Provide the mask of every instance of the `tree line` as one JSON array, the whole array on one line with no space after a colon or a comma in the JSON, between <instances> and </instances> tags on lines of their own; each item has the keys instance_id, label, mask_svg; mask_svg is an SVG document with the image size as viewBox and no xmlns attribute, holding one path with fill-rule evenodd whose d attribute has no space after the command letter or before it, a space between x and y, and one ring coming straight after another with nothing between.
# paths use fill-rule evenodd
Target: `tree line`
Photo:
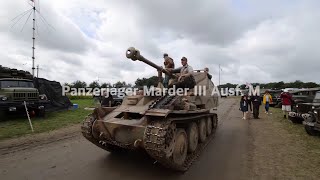
<instances>
[{"instance_id":1,"label":"tree line","mask_svg":"<svg viewBox=\"0 0 320 180\"><path fill-rule=\"evenodd\" d=\"M114 87L118 88L125 87L141 87L146 86L148 87L153 86L157 86L158 82L158 77L156 76L151 76L153 77L145 78L139 78L136 80L134 86L133 84L127 83L124 81L119 81L113 84L107 82L101 83L97 82L99 81L94 81L88 84L86 82L78 80L73 82L74 83L67 83L63 84L66 86L70 86L72 88L87 88L85 87L94 88L101 88ZM287 82L279 81L281 82L260 83L251 83L251 85L255 86L259 85L261 87L259 88L268 89L274 89L295 88L311 88L320 87L320 84L318 84L314 82L303 82L299 80L297 80L293 82ZM236 88L237 84L227 83L219 86L219 88ZM239 88L244 89L246 86L246 84L242 84Z\"/></svg>"},{"instance_id":2,"label":"tree line","mask_svg":"<svg viewBox=\"0 0 320 180\"><path fill-rule=\"evenodd\" d=\"M262 83L251 83L251 85L255 86L259 85L261 89L276 89L293 88L313 88L320 87L320 84L318 84L314 82L303 82L299 80L297 80L293 82L286 82L286 83L282 81L278 82ZM238 84L225 83L227 84L220 85L219 88L236 88L236 87ZM246 86L246 84L243 84L239 87L242 89L244 89Z\"/></svg>"},{"instance_id":3,"label":"tree line","mask_svg":"<svg viewBox=\"0 0 320 180\"><path fill-rule=\"evenodd\" d=\"M158 77L156 76L151 76L153 77L145 78L139 78L136 80L134 85L126 82L124 81L119 81L115 83L112 84L108 82L99 83L98 81L94 81L88 84L86 82L78 80L71 83L65 83L64 86L68 86L71 88L88 88L86 87L93 88L102 88L113 87L117 88L128 87L136 87L149 86L147 87L153 86L157 86L158 82Z\"/></svg>"},{"instance_id":4,"label":"tree line","mask_svg":"<svg viewBox=\"0 0 320 180\"><path fill-rule=\"evenodd\" d=\"M114 87L118 88L125 87L132 87L132 86L129 82L128 84L124 81L119 81L113 84L107 82L101 83L97 82L99 81L94 81L88 84L84 81L83 81L78 80L71 83L65 83L64 86L69 86L71 88L103 88Z\"/></svg>"}]
</instances>

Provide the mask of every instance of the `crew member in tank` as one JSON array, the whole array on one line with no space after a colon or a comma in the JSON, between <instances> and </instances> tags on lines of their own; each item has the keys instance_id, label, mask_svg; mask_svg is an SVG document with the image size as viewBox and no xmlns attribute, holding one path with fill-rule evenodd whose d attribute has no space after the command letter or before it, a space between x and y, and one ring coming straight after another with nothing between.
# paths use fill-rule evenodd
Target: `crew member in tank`
<instances>
[{"instance_id":1,"label":"crew member in tank","mask_svg":"<svg viewBox=\"0 0 320 180\"><path fill-rule=\"evenodd\" d=\"M209 73L209 69L210 68L206 67L205 66L204 71L207 75L208 79L212 80L210 79L212 79L212 75Z\"/></svg>"},{"instance_id":2,"label":"crew member in tank","mask_svg":"<svg viewBox=\"0 0 320 180\"><path fill-rule=\"evenodd\" d=\"M174 69L175 66L174 63L173 59L170 57L169 56L167 53L164 53L163 57L164 59L164 63L165 69L169 71L170 70ZM170 78L166 73L163 81L163 84L166 89L167 88L169 83Z\"/></svg>"},{"instance_id":3,"label":"crew member in tank","mask_svg":"<svg viewBox=\"0 0 320 180\"><path fill-rule=\"evenodd\" d=\"M173 82L175 83L169 85L169 89L170 88L174 86L177 88L186 88L193 89L196 84L195 79L193 73L193 69L189 64L188 66L188 61L186 57L182 57L181 60L182 67L176 69L170 70L168 70L172 73L180 73L180 75L178 78L177 82Z\"/></svg>"}]
</instances>

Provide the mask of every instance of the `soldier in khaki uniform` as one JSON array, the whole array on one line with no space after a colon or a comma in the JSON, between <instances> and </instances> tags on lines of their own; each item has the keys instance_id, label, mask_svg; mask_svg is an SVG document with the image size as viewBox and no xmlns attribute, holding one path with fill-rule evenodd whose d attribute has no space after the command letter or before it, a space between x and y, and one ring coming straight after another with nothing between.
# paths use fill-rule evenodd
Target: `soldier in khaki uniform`
<instances>
[{"instance_id":1,"label":"soldier in khaki uniform","mask_svg":"<svg viewBox=\"0 0 320 180\"><path fill-rule=\"evenodd\" d=\"M186 57L182 57L181 61L182 67L181 67L177 69L169 70L173 73L180 73L180 75L177 82L176 82L169 86L170 87L172 87L174 84L176 87L177 88L186 88L193 89L196 84L195 79L193 75L193 69L190 65L189 66L187 61L188 61Z\"/></svg>"},{"instance_id":2,"label":"soldier in khaki uniform","mask_svg":"<svg viewBox=\"0 0 320 180\"><path fill-rule=\"evenodd\" d=\"M174 65L175 67L173 59L170 57L169 57L167 53L164 53L163 57L164 59L164 63L165 69L167 69L169 71L173 69L174 69ZM165 79L164 77L163 83L164 87L168 87L168 85L170 78L166 73L165 75Z\"/></svg>"}]
</instances>

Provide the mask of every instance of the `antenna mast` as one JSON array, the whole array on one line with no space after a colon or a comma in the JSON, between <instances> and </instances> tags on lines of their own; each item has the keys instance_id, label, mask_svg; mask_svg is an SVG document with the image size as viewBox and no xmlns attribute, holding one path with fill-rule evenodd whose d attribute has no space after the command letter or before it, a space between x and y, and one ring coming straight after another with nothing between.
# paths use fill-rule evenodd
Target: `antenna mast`
<instances>
[{"instance_id":1,"label":"antenna mast","mask_svg":"<svg viewBox=\"0 0 320 180\"><path fill-rule=\"evenodd\" d=\"M35 60L35 56L33 55L35 55L34 50L35 52L35 15L36 11L35 4L34 0L32 0L33 12L33 35L32 39L33 39L32 56L32 74L34 78L34 73L35 69L34 64Z\"/></svg>"}]
</instances>

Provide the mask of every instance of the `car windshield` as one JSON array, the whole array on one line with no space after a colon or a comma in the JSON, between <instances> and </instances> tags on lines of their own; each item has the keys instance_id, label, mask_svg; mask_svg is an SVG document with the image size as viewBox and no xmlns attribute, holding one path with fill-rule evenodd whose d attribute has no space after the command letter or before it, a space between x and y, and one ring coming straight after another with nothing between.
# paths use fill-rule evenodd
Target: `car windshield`
<instances>
[{"instance_id":1,"label":"car windshield","mask_svg":"<svg viewBox=\"0 0 320 180\"><path fill-rule=\"evenodd\" d=\"M272 93L269 93L274 97L279 97L280 95L280 93L276 92Z\"/></svg>"},{"instance_id":2,"label":"car windshield","mask_svg":"<svg viewBox=\"0 0 320 180\"><path fill-rule=\"evenodd\" d=\"M119 93L115 95L113 95L112 94L113 98L121 98L125 97L125 94L123 93Z\"/></svg>"},{"instance_id":3,"label":"car windshield","mask_svg":"<svg viewBox=\"0 0 320 180\"><path fill-rule=\"evenodd\" d=\"M314 98L314 102L320 103L320 92L317 92Z\"/></svg>"},{"instance_id":4,"label":"car windshield","mask_svg":"<svg viewBox=\"0 0 320 180\"><path fill-rule=\"evenodd\" d=\"M0 82L0 88L6 88L17 87L32 88L34 87L33 82L27 81L18 81L14 80L14 81L7 80L3 80L1 81Z\"/></svg>"}]
</instances>

